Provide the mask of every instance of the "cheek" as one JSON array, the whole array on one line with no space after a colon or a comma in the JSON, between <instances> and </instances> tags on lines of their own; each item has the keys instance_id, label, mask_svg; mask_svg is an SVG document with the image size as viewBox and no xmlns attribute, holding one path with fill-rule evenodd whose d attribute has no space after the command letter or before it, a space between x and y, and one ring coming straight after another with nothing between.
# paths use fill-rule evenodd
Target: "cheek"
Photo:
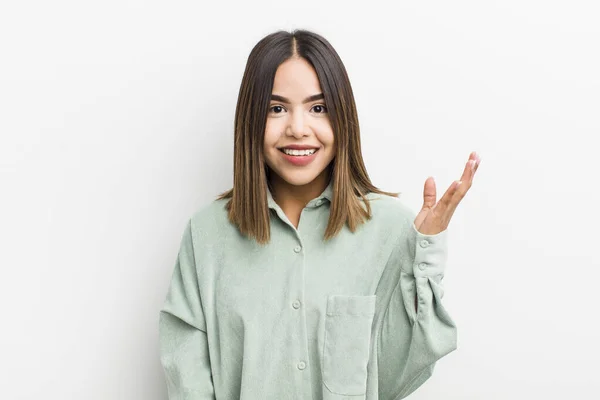
<instances>
[{"instance_id":1,"label":"cheek","mask_svg":"<svg viewBox=\"0 0 600 400\"><path fill-rule=\"evenodd\" d=\"M276 142L276 134L275 136L273 130L268 127L265 129L264 140L263 139L265 151L266 150L274 146Z\"/></svg>"},{"instance_id":2,"label":"cheek","mask_svg":"<svg viewBox=\"0 0 600 400\"><path fill-rule=\"evenodd\" d=\"M267 120L265 128L265 133L264 137L265 147L270 147L274 146L277 142L279 138L280 134L280 130L277 123L271 120Z\"/></svg>"},{"instance_id":3,"label":"cheek","mask_svg":"<svg viewBox=\"0 0 600 400\"><path fill-rule=\"evenodd\" d=\"M335 140L333 132L330 128L328 129L321 129L318 135L318 139L324 146L329 147L333 147Z\"/></svg>"}]
</instances>

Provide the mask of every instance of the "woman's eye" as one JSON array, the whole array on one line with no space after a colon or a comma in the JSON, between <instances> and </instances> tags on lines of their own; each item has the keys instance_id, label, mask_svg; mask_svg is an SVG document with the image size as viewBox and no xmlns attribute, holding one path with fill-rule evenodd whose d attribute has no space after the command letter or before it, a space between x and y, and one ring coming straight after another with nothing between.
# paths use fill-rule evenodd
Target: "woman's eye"
<instances>
[{"instance_id":1,"label":"woman's eye","mask_svg":"<svg viewBox=\"0 0 600 400\"><path fill-rule=\"evenodd\" d=\"M269 108L269 112L277 114L282 113L286 109L282 106L278 105L274 105ZM319 114L326 113L327 109L325 105L316 105L312 107L313 111Z\"/></svg>"},{"instance_id":2,"label":"woman's eye","mask_svg":"<svg viewBox=\"0 0 600 400\"><path fill-rule=\"evenodd\" d=\"M318 113L326 113L327 111L327 110L326 106L322 105L316 105L312 108Z\"/></svg>"},{"instance_id":3,"label":"woman's eye","mask_svg":"<svg viewBox=\"0 0 600 400\"><path fill-rule=\"evenodd\" d=\"M275 105L277 106L274 106L270 107L270 111L276 113L280 113L283 109L283 107L281 106Z\"/></svg>"}]
</instances>

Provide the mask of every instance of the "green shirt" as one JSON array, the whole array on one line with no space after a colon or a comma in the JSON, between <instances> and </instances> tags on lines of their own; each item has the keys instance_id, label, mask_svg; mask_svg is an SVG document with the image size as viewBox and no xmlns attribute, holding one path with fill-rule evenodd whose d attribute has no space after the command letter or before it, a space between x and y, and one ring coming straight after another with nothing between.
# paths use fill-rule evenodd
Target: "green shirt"
<instances>
[{"instance_id":1,"label":"green shirt","mask_svg":"<svg viewBox=\"0 0 600 400\"><path fill-rule=\"evenodd\" d=\"M324 192L304 206L297 230L268 192L271 223L271 242L264 247L245 237L227 220L226 199L215 200L195 211L186 225L165 302L159 314L160 359L165 375L170 400L273 400L320 399L385 400L401 399L411 393L431 376L436 361L457 348L456 326L441 302L444 292L442 283L447 255L447 229L435 235L420 234L414 225L415 214L398 198L369 192L373 217L353 233L345 226L339 234L327 243L323 241L333 192L331 180Z\"/></svg>"}]
</instances>

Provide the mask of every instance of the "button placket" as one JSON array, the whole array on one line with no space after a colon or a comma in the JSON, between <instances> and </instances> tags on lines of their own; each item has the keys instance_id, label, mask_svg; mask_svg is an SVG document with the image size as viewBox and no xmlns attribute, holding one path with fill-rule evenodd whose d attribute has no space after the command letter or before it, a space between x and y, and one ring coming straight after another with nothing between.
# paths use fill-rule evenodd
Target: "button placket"
<instances>
[{"instance_id":1,"label":"button placket","mask_svg":"<svg viewBox=\"0 0 600 400\"><path fill-rule=\"evenodd\" d=\"M292 250L301 257L303 258L301 253L303 249L302 240L298 232L296 232L297 243ZM298 298L292 301L291 304L293 310L299 310L302 304L299 298L302 298L304 292L304 288L300 287L301 292L297 294ZM303 370L307 367L307 363L304 361L299 361L295 364L298 370ZM305 326L304 314L300 312L301 313L296 314L299 322ZM306 356L302 351L300 357ZM301 262L303 268L304 261ZM298 270L297 273L301 273ZM306 332L303 333L306 334Z\"/></svg>"}]
</instances>

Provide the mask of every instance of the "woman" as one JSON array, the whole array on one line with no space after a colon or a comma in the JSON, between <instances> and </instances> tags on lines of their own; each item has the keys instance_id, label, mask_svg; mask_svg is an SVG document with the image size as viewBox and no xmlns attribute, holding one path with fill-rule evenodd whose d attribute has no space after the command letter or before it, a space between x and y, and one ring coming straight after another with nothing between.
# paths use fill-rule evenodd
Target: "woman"
<instances>
[{"instance_id":1,"label":"woman","mask_svg":"<svg viewBox=\"0 0 600 400\"><path fill-rule=\"evenodd\" d=\"M454 209L470 187L479 159L473 152L458 185L454 182L437 204L434 179L425 181L423 209L416 215L393 194L379 190L371 183L362 160L358 119L350 82L339 56L325 38L303 29L291 33L280 31L266 36L254 47L248 59L239 94L235 117L233 188L193 214L187 223L165 303L159 315L160 351L170 399L269 399L399 399L409 395L431 376L436 361L456 349L456 327L442 303L448 224Z\"/></svg>"}]
</instances>

